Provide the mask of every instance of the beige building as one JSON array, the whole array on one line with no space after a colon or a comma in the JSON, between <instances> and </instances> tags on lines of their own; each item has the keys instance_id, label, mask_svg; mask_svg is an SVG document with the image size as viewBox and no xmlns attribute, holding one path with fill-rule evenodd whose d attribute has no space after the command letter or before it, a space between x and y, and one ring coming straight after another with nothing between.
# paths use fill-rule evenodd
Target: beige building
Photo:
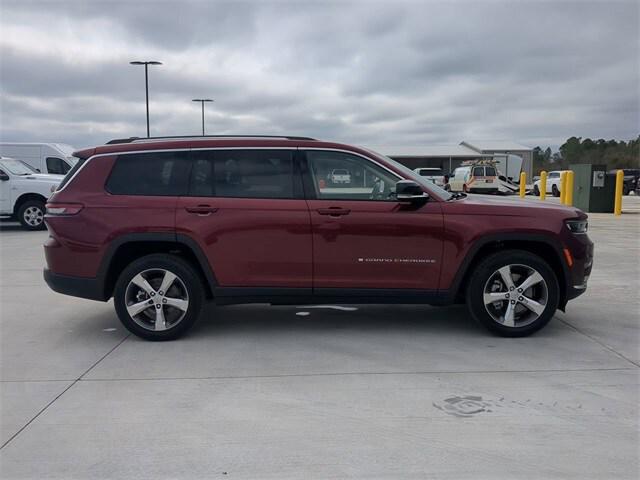
<instances>
[{"instance_id":1,"label":"beige building","mask_svg":"<svg viewBox=\"0 0 640 480\"><path fill-rule=\"evenodd\" d=\"M451 173L464 161L492 158L496 154L508 154L520 156L523 160L522 170L531 178L533 152L531 148L520 144L508 141L488 141L470 142L464 141L459 144L447 145L406 146L382 145L370 145L366 147L396 160L412 169L423 167L435 167L440 168L447 173Z\"/></svg>"}]
</instances>

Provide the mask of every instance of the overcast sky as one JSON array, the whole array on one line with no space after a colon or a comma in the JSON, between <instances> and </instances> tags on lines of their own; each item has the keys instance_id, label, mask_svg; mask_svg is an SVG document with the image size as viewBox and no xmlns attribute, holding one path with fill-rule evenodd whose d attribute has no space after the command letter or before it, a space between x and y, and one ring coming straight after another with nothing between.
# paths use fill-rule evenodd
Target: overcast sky
<instances>
[{"instance_id":1,"label":"overcast sky","mask_svg":"<svg viewBox=\"0 0 640 480\"><path fill-rule=\"evenodd\" d=\"M628 140L640 134L640 14L638 1L556 1L324 2L86 1L69 2L0 0L0 120L2 141L59 141L78 147L102 143L112 138L145 135L144 68L128 65L129 60L160 60L165 65L150 68L151 135L201 134L200 106L190 99L207 96L216 100L207 106L207 133L296 134L360 144L420 145L457 143L463 140L507 139L530 145L559 145L570 136Z\"/></svg>"}]
</instances>

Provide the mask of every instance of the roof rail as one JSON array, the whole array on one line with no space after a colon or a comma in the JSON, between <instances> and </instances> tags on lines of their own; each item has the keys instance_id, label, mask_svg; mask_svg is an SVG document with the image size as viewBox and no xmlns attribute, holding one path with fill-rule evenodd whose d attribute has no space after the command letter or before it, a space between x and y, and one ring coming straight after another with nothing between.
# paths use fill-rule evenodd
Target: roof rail
<instances>
[{"instance_id":1,"label":"roof rail","mask_svg":"<svg viewBox=\"0 0 640 480\"><path fill-rule=\"evenodd\" d=\"M133 137L109 140L106 145L115 144L132 143L138 141L149 141L169 139L192 139L196 140L200 139L217 138L269 138L280 139L297 140L316 141L316 139L314 138L303 136L275 135L204 135L206 136L198 135L188 135L184 136L171 136L149 137Z\"/></svg>"},{"instance_id":2,"label":"roof rail","mask_svg":"<svg viewBox=\"0 0 640 480\"><path fill-rule=\"evenodd\" d=\"M130 143L139 138L141 137L130 137L128 138L113 139L107 142L106 141L106 145L117 144Z\"/></svg>"}]
</instances>

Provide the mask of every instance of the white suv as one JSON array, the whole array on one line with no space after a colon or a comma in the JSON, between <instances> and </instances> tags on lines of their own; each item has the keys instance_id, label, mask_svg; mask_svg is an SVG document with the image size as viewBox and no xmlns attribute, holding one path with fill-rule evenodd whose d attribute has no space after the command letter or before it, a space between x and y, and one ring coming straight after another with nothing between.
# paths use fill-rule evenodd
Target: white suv
<instances>
[{"instance_id":1,"label":"white suv","mask_svg":"<svg viewBox=\"0 0 640 480\"><path fill-rule=\"evenodd\" d=\"M21 161L6 157L0 157L0 216L7 216L16 217L25 229L32 230L40 230L46 228L44 223L45 205L46 201L62 180L63 175L40 174L36 173L33 168Z\"/></svg>"},{"instance_id":2,"label":"white suv","mask_svg":"<svg viewBox=\"0 0 640 480\"><path fill-rule=\"evenodd\" d=\"M552 193L554 197L559 197L561 192L561 174L565 171L550 171L547 176L546 187L546 193ZM540 181L539 179L534 182L534 194L539 197L541 189Z\"/></svg>"}]
</instances>

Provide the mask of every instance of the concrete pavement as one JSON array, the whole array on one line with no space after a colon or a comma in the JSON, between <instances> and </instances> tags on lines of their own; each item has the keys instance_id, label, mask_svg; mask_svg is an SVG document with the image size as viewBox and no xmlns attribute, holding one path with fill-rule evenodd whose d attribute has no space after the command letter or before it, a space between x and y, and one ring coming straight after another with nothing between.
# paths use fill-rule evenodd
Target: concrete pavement
<instances>
[{"instance_id":1,"label":"concrete pavement","mask_svg":"<svg viewBox=\"0 0 640 480\"><path fill-rule=\"evenodd\" d=\"M207 309L198 326L183 340L167 343L144 342L127 334L116 318L112 305L65 297L48 290L41 277L43 232L25 232L10 224L0 223L0 442L0 475L4 478L460 478L638 478L640 441L638 434L640 315L640 198L627 197L623 218L600 214L590 215L590 235L596 243L596 260L588 291L536 335L522 340L493 337L471 320L463 307L434 308L423 306L357 306L355 311L250 305Z\"/></svg>"}]
</instances>

